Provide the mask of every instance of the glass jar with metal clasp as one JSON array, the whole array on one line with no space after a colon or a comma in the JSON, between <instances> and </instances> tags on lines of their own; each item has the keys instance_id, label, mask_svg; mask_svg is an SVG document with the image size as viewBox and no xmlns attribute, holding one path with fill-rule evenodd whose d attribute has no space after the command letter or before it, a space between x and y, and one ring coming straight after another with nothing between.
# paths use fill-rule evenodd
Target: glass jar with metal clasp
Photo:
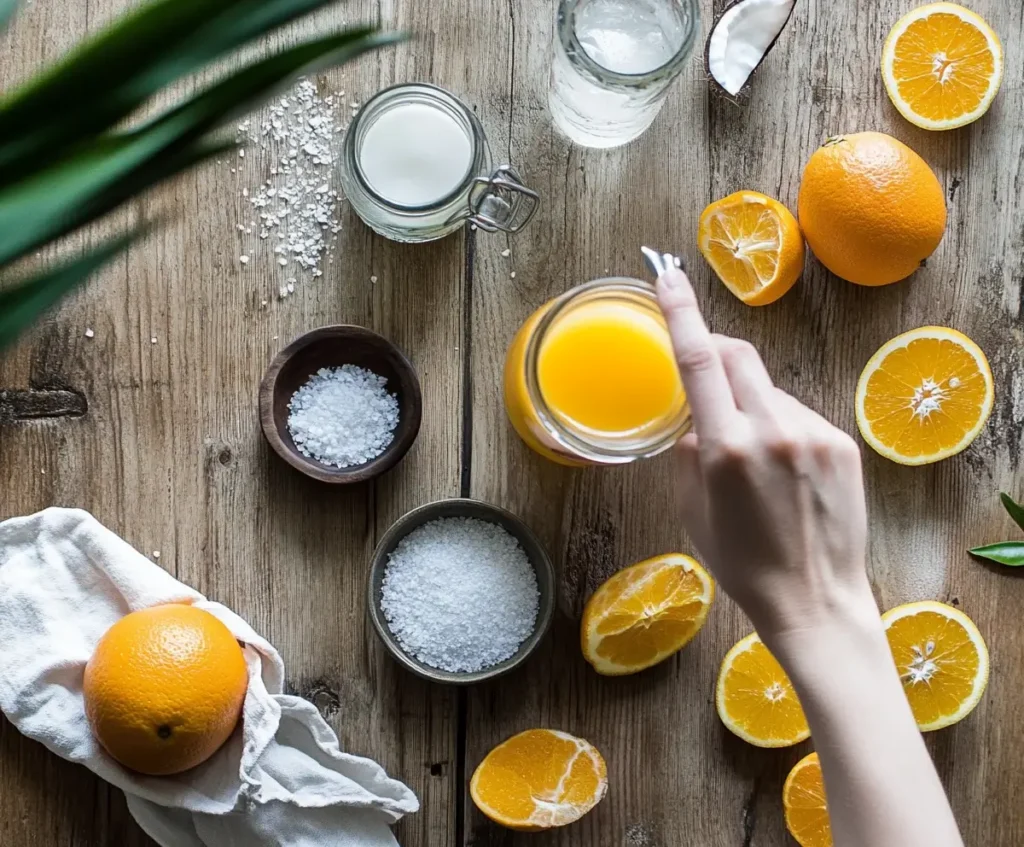
<instances>
[{"instance_id":1,"label":"glass jar with metal clasp","mask_svg":"<svg viewBox=\"0 0 1024 847\"><path fill-rule=\"evenodd\" d=\"M534 216L540 195L525 186L516 170L508 163L494 166L483 126L470 108L447 90L425 83L400 84L379 92L359 109L346 131L340 176L349 203L366 224L385 237L402 242L424 242L441 238L470 223L486 231L518 232Z\"/></svg>"}]
</instances>

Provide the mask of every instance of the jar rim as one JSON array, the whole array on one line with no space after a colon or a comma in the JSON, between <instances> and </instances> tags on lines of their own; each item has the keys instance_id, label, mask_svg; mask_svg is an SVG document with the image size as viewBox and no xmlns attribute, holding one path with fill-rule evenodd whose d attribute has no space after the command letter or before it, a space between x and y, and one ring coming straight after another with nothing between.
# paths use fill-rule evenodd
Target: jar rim
<instances>
[{"instance_id":1,"label":"jar rim","mask_svg":"<svg viewBox=\"0 0 1024 847\"><path fill-rule=\"evenodd\" d=\"M432 213L443 209L462 196L467 196L467 219L469 215L468 198L479 172L485 168L481 157L487 158L486 137L482 125L474 113L462 100L442 87L422 82L396 84L380 90L361 106L354 116L346 131L346 155L350 162L350 169L360 186L375 202L386 208L408 213ZM464 118L469 128L469 137L472 144L472 158L462 179L456 187L439 199L425 204L401 204L382 196L371 184L364 172L357 145L357 137L362 123L373 110L380 107L380 101L405 92L426 94L456 112Z\"/></svg>"},{"instance_id":2,"label":"jar rim","mask_svg":"<svg viewBox=\"0 0 1024 847\"><path fill-rule=\"evenodd\" d=\"M641 458L650 458L671 448L691 427L689 405L685 400L675 420L663 430L646 439L617 441L610 439L588 438L568 427L551 412L540 388L538 369L540 350L547 332L555 323L581 296L594 292L611 296L622 295L639 296L660 313L654 286L646 282L628 277L605 277L573 287L558 297L541 317L528 340L524 357L524 378L528 396L537 418L549 437L575 457L601 464L625 464Z\"/></svg>"},{"instance_id":3,"label":"jar rim","mask_svg":"<svg viewBox=\"0 0 1024 847\"><path fill-rule=\"evenodd\" d=\"M579 0L560 0L556 25L559 39L566 50L572 47L572 58L600 81L630 87L640 87L659 80L674 77L681 69L691 54L700 26L700 16L699 7L695 0L689 0L691 14L687 18L688 25L678 49L666 62L650 70L634 74L615 71L602 65L590 56L576 35L575 16Z\"/></svg>"}]
</instances>

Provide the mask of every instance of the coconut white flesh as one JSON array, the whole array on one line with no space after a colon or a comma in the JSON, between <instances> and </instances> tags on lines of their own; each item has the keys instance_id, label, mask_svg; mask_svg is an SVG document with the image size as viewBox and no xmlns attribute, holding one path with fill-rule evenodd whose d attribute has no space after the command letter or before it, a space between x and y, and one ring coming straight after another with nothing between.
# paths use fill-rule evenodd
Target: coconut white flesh
<instances>
[{"instance_id":1,"label":"coconut white flesh","mask_svg":"<svg viewBox=\"0 0 1024 847\"><path fill-rule=\"evenodd\" d=\"M715 25L710 38L708 52L708 69L716 81L731 95L737 95L760 64L787 23L797 0L740 0L724 12Z\"/></svg>"}]
</instances>

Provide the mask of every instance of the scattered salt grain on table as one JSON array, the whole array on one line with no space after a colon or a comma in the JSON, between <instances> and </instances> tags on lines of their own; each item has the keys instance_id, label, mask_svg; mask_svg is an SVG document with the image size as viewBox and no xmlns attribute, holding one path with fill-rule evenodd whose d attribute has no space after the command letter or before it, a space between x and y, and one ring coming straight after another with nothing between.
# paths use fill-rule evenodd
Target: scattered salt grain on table
<instances>
[{"instance_id":1,"label":"scattered salt grain on table","mask_svg":"<svg viewBox=\"0 0 1024 847\"><path fill-rule=\"evenodd\" d=\"M340 198L337 189L332 186L340 153L342 125L338 116L339 95L319 93L313 80L301 78L294 87L268 106L258 119L247 119L238 125L238 140L252 143L253 155L261 169L262 182L241 192L259 218L253 225L259 239L272 241L278 269L294 263L314 278L321 274L319 267L325 252L334 248L332 237L342 229L337 210ZM245 254L254 262L261 260L267 251L250 239L246 241ZM251 236L253 228L241 227L240 232ZM245 157L245 149L239 149L239 157Z\"/></svg>"},{"instance_id":2,"label":"scattered salt grain on table","mask_svg":"<svg viewBox=\"0 0 1024 847\"><path fill-rule=\"evenodd\" d=\"M392 631L404 651L429 666L451 672L477 672L511 658L535 628L539 607L539 593L534 569L518 541L500 526L472 518L443 518L423 525L404 538L391 555L383 577L381 607Z\"/></svg>"},{"instance_id":3,"label":"scattered salt grain on table","mask_svg":"<svg viewBox=\"0 0 1024 847\"><path fill-rule=\"evenodd\" d=\"M301 453L325 464L342 468L362 464L380 455L393 440L399 417L399 406L396 396L387 392L385 378L365 369L349 364L338 367L321 369L294 393L289 403L288 429L297 448Z\"/></svg>"}]
</instances>

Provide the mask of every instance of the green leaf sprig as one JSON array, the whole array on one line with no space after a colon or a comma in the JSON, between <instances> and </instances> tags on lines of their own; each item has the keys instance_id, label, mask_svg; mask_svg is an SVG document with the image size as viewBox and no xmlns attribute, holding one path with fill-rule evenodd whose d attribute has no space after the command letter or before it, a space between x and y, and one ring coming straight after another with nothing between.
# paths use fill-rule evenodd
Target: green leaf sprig
<instances>
[{"instance_id":1,"label":"green leaf sprig","mask_svg":"<svg viewBox=\"0 0 1024 847\"><path fill-rule=\"evenodd\" d=\"M1024 541L1006 541L974 548L968 551L971 555L1011 567L1019 567L1024 566ZM1001 492L1000 497L1003 506L1017 525L1024 531L1024 506L1016 502L1008 494Z\"/></svg>"}]
</instances>

